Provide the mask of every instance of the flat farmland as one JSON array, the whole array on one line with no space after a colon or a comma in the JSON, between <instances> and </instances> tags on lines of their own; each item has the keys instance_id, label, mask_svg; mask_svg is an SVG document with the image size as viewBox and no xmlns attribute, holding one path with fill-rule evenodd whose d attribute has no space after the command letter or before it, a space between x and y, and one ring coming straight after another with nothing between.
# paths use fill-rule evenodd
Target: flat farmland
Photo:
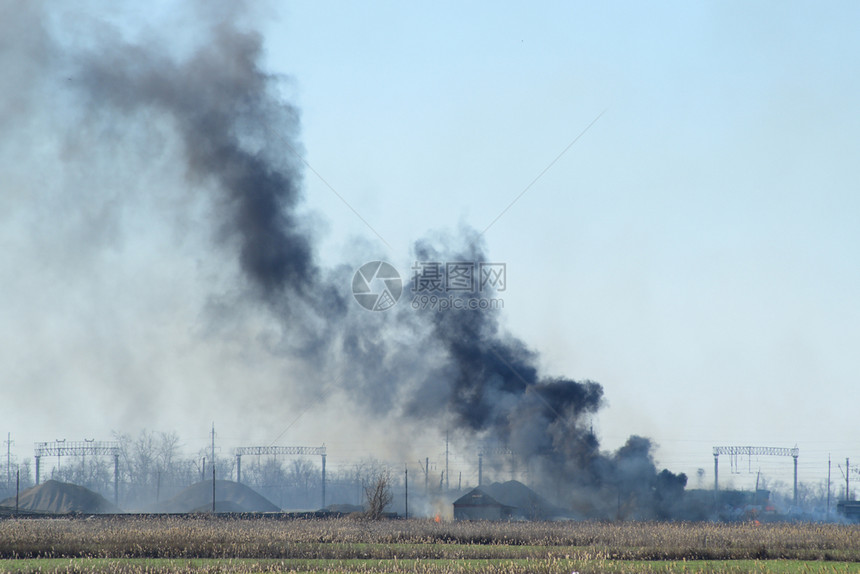
<instances>
[{"instance_id":1,"label":"flat farmland","mask_svg":"<svg viewBox=\"0 0 860 574\"><path fill-rule=\"evenodd\" d=\"M507 573L530 572L560 573L583 572L860 572L860 527L852 525L814 524L583 522L547 523L513 522L436 523L428 520L287 519L268 517L190 515L186 516L115 516L7 519L0 521L0 572L488 572Z\"/></svg>"}]
</instances>

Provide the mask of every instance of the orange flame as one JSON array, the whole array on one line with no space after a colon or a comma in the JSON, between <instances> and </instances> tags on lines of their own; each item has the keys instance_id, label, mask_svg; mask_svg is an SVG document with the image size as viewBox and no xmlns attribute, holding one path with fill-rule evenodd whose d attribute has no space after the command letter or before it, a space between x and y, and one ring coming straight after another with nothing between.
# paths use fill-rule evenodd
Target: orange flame
<instances>
[{"instance_id":1,"label":"orange flame","mask_svg":"<svg viewBox=\"0 0 860 574\"><path fill-rule=\"evenodd\" d=\"M436 523L440 523L441 522L441 518L439 514L436 514L434 520Z\"/></svg>"}]
</instances>

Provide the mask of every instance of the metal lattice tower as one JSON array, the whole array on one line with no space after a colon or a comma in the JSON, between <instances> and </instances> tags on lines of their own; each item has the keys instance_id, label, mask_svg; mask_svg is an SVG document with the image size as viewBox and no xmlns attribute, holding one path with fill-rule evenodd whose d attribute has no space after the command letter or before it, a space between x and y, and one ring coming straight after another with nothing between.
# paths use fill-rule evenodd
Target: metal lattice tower
<instances>
[{"instance_id":1,"label":"metal lattice tower","mask_svg":"<svg viewBox=\"0 0 860 574\"><path fill-rule=\"evenodd\" d=\"M244 455L284 455L299 456L308 455L321 456L322 466L322 504L321 508L325 508L326 472L326 448L324 445L319 447L295 446L259 446L237 447L235 451L237 466L237 482L241 482L241 457Z\"/></svg>"},{"instance_id":2,"label":"metal lattice tower","mask_svg":"<svg viewBox=\"0 0 860 574\"><path fill-rule=\"evenodd\" d=\"M715 501L719 489L718 476L718 460L719 455L740 456L789 456L793 457L794 476L793 481L793 486L794 506L796 507L798 503L797 470L797 462L800 450L796 447L792 448L770 447L734 446L714 446L713 451L715 466L715 481L714 485L715 497Z\"/></svg>"},{"instance_id":3,"label":"metal lattice tower","mask_svg":"<svg viewBox=\"0 0 860 574\"><path fill-rule=\"evenodd\" d=\"M115 441L91 441L87 440L70 442L57 440L53 442L36 442L34 450L35 456L35 472L36 484L40 484L40 461L42 456L82 456L86 455L107 456L114 456L114 502L118 507L118 488L120 445Z\"/></svg>"}]
</instances>

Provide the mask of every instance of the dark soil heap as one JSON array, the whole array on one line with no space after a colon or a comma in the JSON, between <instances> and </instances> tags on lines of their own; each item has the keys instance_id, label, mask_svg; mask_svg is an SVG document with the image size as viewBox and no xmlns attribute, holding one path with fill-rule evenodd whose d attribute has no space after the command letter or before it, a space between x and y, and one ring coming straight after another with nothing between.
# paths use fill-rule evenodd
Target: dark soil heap
<instances>
[{"instance_id":1,"label":"dark soil heap","mask_svg":"<svg viewBox=\"0 0 860 574\"><path fill-rule=\"evenodd\" d=\"M249 487L232 481L218 480L215 484L215 512L277 512L281 509ZM159 506L159 511L173 513L200 512L210 512L212 508L212 480L195 483Z\"/></svg>"},{"instance_id":2,"label":"dark soil heap","mask_svg":"<svg viewBox=\"0 0 860 574\"><path fill-rule=\"evenodd\" d=\"M119 509L112 504L101 495L82 486L50 480L21 492L19 496L19 509L23 511L59 514L79 513L90 514L117 513ZM15 508L15 497L11 497L0 502L0 507Z\"/></svg>"}]
</instances>

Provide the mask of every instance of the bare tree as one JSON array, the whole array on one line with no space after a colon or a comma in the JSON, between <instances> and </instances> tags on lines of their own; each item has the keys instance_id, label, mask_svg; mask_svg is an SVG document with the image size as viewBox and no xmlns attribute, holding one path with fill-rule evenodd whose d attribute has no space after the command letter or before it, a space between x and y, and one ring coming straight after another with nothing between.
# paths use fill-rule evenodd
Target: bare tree
<instances>
[{"instance_id":1,"label":"bare tree","mask_svg":"<svg viewBox=\"0 0 860 574\"><path fill-rule=\"evenodd\" d=\"M393 497L390 491L390 474L387 469L379 472L374 481L365 486L365 492L367 500L367 509L366 514L368 518L375 520L381 519L387 506L391 503Z\"/></svg>"},{"instance_id":2,"label":"bare tree","mask_svg":"<svg viewBox=\"0 0 860 574\"><path fill-rule=\"evenodd\" d=\"M288 472L286 478L287 483L291 486L304 489L306 491L312 487L316 487L319 480L318 475L320 474L316 466L310 461L305 458L300 458L292 461Z\"/></svg>"},{"instance_id":3,"label":"bare tree","mask_svg":"<svg viewBox=\"0 0 860 574\"><path fill-rule=\"evenodd\" d=\"M21 488L28 488L34 485L33 473L32 472L31 460L27 458L19 465L18 469L20 472L20 484Z\"/></svg>"},{"instance_id":4,"label":"bare tree","mask_svg":"<svg viewBox=\"0 0 860 574\"><path fill-rule=\"evenodd\" d=\"M163 432L159 433L159 440L155 450L156 465L159 471L164 473L172 471L177 464L177 455L179 443L179 437L175 431L167 433Z\"/></svg>"}]
</instances>

